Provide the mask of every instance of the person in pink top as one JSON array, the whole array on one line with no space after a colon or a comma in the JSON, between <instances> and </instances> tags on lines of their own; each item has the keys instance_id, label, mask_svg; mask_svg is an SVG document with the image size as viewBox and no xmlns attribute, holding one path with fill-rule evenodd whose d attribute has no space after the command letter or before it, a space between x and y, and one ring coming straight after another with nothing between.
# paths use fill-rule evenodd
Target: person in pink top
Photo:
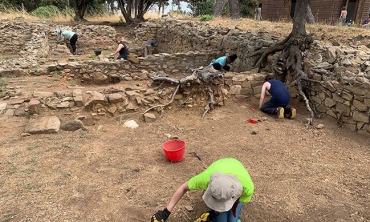
<instances>
[{"instance_id":1,"label":"person in pink top","mask_svg":"<svg viewBox=\"0 0 370 222\"><path fill-rule=\"evenodd\" d=\"M347 14L346 6L343 6L341 12L339 19L341 24L344 25L346 24L346 20Z\"/></svg>"}]
</instances>

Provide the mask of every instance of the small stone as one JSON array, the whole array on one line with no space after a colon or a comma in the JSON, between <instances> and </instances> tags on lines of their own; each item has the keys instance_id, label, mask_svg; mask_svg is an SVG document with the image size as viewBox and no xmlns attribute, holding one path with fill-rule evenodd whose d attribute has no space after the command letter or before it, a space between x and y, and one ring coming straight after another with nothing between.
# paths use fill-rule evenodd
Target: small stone
<instances>
[{"instance_id":1,"label":"small stone","mask_svg":"<svg viewBox=\"0 0 370 222\"><path fill-rule=\"evenodd\" d=\"M193 211L193 207L188 205L186 207L185 205L185 209L189 212L192 212Z\"/></svg>"},{"instance_id":2,"label":"small stone","mask_svg":"<svg viewBox=\"0 0 370 222\"><path fill-rule=\"evenodd\" d=\"M319 124L315 127L318 129L323 129L324 128L324 124Z\"/></svg>"},{"instance_id":3,"label":"small stone","mask_svg":"<svg viewBox=\"0 0 370 222\"><path fill-rule=\"evenodd\" d=\"M256 131L252 131L251 133L252 135L256 135L258 133Z\"/></svg>"},{"instance_id":4,"label":"small stone","mask_svg":"<svg viewBox=\"0 0 370 222\"><path fill-rule=\"evenodd\" d=\"M24 137L31 136L31 134L29 133L22 133L21 136Z\"/></svg>"},{"instance_id":5,"label":"small stone","mask_svg":"<svg viewBox=\"0 0 370 222\"><path fill-rule=\"evenodd\" d=\"M81 137L85 136L86 134L86 132L82 129L81 128L73 132L75 133L75 134Z\"/></svg>"},{"instance_id":6,"label":"small stone","mask_svg":"<svg viewBox=\"0 0 370 222\"><path fill-rule=\"evenodd\" d=\"M158 205L157 201L153 200L149 200L145 203L149 206L152 207L157 207Z\"/></svg>"},{"instance_id":7,"label":"small stone","mask_svg":"<svg viewBox=\"0 0 370 222\"><path fill-rule=\"evenodd\" d=\"M144 117L145 122L152 122L156 120L156 116L152 113L146 113L145 112Z\"/></svg>"},{"instance_id":8,"label":"small stone","mask_svg":"<svg viewBox=\"0 0 370 222\"><path fill-rule=\"evenodd\" d=\"M139 125L133 120L129 120L124 123L124 127L132 128L133 129L139 127Z\"/></svg>"}]
</instances>

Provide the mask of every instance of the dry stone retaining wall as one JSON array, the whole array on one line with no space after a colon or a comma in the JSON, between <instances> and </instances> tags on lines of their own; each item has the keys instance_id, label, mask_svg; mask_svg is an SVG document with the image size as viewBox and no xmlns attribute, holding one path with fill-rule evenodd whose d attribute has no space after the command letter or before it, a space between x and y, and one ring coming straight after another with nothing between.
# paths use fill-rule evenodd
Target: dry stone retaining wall
<instances>
[{"instance_id":1,"label":"dry stone retaining wall","mask_svg":"<svg viewBox=\"0 0 370 222\"><path fill-rule=\"evenodd\" d=\"M229 95L243 95L259 97L264 75L252 73L253 58L247 56L257 47L276 43L280 39L262 31L254 33L237 29L231 29L220 27L214 27L197 22L167 20L154 20L144 23L134 30L136 36L132 41L134 54L139 56L132 55L129 61L113 61L103 57L88 61L59 61L48 61L46 55L51 53L48 49L55 39L54 30L58 28L42 23L29 23L22 21L1 21L0 26L4 28L4 35L0 36L0 42L6 42L5 37L13 37L20 29L25 30L23 37L15 38L14 42L18 49L6 43L0 47L5 51L19 52L25 60L0 61L0 77L60 73L67 75L84 84L107 84L119 81L142 80L148 79L155 73L159 73L171 75L190 74L190 69L208 65L212 59L222 55L236 53L239 57L232 65L232 72L227 73L226 81L230 86ZM309 96L313 106L317 113L331 116L341 125L370 137L369 117L370 113L370 87L369 83L370 75L370 54L362 36L353 40L351 47L342 45L315 41L310 50L305 53L305 71L312 80L305 84ZM71 27L71 29L81 30L81 39L86 39L87 46L110 44L112 37L116 34L113 28L102 26L82 26ZM141 57L139 51L148 37L153 37L157 41L159 53L145 58ZM294 79L289 78L287 84L293 97L297 97L298 93ZM139 103L149 105L157 99L140 98L134 100L133 106ZM65 99L64 103L55 108L70 108L73 100ZM268 67L277 56L269 56Z\"/></svg>"}]
</instances>

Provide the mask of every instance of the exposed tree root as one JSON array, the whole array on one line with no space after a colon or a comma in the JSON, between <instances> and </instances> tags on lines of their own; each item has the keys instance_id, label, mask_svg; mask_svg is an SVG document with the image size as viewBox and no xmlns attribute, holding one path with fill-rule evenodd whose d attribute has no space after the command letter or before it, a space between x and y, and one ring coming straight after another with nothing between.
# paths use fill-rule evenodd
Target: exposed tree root
<instances>
[{"instance_id":1,"label":"exposed tree root","mask_svg":"<svg viewBox=\"0 0 370 222\"><path fill-rule=\"evenodd\" d=\"M195 83L203 85L208 96L208 100L205 106L205 110L202 116L203 120L204 115L214 108L214 105L217 104L214 93L211 86L215 85L219 87L224 85L224 73L219 71L215 71L213 68L207 67L202 70L197 69L193 70L192 75L186 76L180 79L176 79L161 75L157 75L152 77L153 81L167 82L178 85L176 89L172 96L171 100L167 104L154 106L144 111L143 115L149 111L160 107L161 117L163 112L163 108L164 108L172 103L174 99L180 88L187 86L187 87L191 85L191 83ZM221 89L222 101L224 105L224 95ZM188 99L180 105L185 104ZM222 84L218 84L221 80Z\"/></svg>"},{"instance_id":2,"label":"exposed tree root","mask_svg":"<svg viewBox=\"0 0 370 222\"><path fill-rule=\"evenodd\" d=\"M305 102L307 110L310 112L310 117L311 117L308 121L306 125L306 128L310 128L308 127L313 125L313 123L314 113L309 104L309 101L306 96L303 92L302 89L301 82L299 79L297 82L299 94L302 96Z\"/></svg>"},{"instance_id":3,"label":"exposed tree root","mask_svg":"<svg viewBox=\"0 0 370 222\"><path fill-rule=\"evenodd\" d=\"M306 125L306 127L312 126L313 124L314 113L310 106L309 101L302 89L301 80L304 79L308 79L307 74L303 71L302 67L303 61L303 51L309 48L310 44L313 42L313 38L308 35L304 35L295 37L291 34L281 42L271 47L258 49L258 50L251 54L251 56L255 56L260 55L256 62L254 66L260 70L261 68L267 60L268 55L282 51L282 52L274 66L273 69L279 80L285 81L287 73L292 74L297 83L297 86L299 93L303 98L306 104L306 108L310 111L311 117Z\"/></svg>"},{"instance_id":4,"label":"exposed tree root","mask_svg":"<svg viewBox=\"0 0 370 222\"><path fill-rule=\"evenodd\" d=\"M143 115L149 111L155 108L160 108L161 114L161 116L162 118L163 108L171 104L174 100L175 96L177 93L180 87L180 84L178 84L176 89L172 96L171 100L167 103L163 105L160 105L154 106L150 108L145 111L144 111Z\"/></svg>"}]
</instances>

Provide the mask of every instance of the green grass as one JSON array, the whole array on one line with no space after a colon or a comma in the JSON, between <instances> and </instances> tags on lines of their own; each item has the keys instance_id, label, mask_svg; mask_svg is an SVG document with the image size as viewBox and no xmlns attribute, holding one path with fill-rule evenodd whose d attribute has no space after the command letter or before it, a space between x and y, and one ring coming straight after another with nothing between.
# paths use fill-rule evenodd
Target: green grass
<instances>
[{"instance_id":1,"label":"green grass","mask_svg":"<svg viewBox=\"0 0 370 222\"><path fill-rule=\"evenodd\" d=\"M77 85L76 80L71 80L70 86L71 85L72 86L76 86Z\"/></svg>"},{"instance_id":2,"label":"green grass","mask_svg":"<svg viewBox=\"0 0 370 222\"><path fill-rule=\"evenodd\" d=\"M3 77L1 77L0 80L0 90L1 92L5 92L8 91L7 87L6 87L8 80L7 78Z\"/></svg>"},{"instance_id":3,"label":"green grass","mask_svg":"<svg viewBox=\"0 0 370 222\"><path fill-rule=\"evenodd\" d=\"M32 167L30 167L24 170L21 171L26 174L30 174L34 172L36 170Z\"/></svg>"},{"instance_id":4,"label":"green grass","mask_svg":"<svg viewBox=\"0 0 370 222\"><path fill-rule=\"evenodd\" d=\"M15 173L17 169L18 168L14 165L12 165L6 172L9 174L7 175L11 175Z\"/></svg>"},{"instance_id":5,"label":"green grass","mask_svg":"<svg viewBox=\"0 0 370 222\"><path fill-rule=\"evenodd\" d=\"M29 184L24 184L24 188L28 190L35 190L36 192L40 192L40 189L42 185L41 184L27 183Z\"/></svg>"},{"instance_id":6,"label":"green grass","mask_svg":"<svg viewBox=\"0 0 370 222\"><path fill-rule=\"evenodd\" d=\"M202 15L200 19L200 21L209 21L214 19L215 18L211 15Z\"/></svg>"},{"instance_id":7,"label":"green grass","mask_svg":"<svg viewBox=\"0 0 370 222\"><path fill-rule=\"evenodd\" d=\"M78 145L76 144L70 144L64 143L63 142L62 147L72 149L77 149L78 147Z\"/></svg>"},{"instance_id":8,"label":"green grass","mask_svg":"<svg viewBox=\"0 0 370 222\"><path fill-rule=\"evenodd\" d=\"M18 215L14 213L11 213L9 214L4 215L2 219L1 218L1 222L6 222L10 221Z\"/></svg>"},{"instance_id":9,"label":"green grass","mask_svg":"<svg viewBox=\"0 0 370 222\"><path fill-rule=\"evenodd\" d=\"M37 166L38 164L37 158L35 157L32 158L26 161L26 164L29 165L29 164L33 166Z\"/></svg>"},{"instance_id":10,"label":"green grass","mask_svg":"<svg viewBox=\"0 0 370 222\"><path fill-rule=\"evenodd\" d=\"M27 149L28 150L32 150L37 148L40 146L37 144L32 144L28 146Z\"/></svg>"},{"instance_id":11,"label":"green grass","mask_svg":"<svg viewBox=\"0 0 370 222\"><path fill-rule=\"evenodd\" d=\"M70 177L72 174L69 172L64 172L62 169L61 171L62 175L65 177Z\"/></svg>"}]
</instances>

